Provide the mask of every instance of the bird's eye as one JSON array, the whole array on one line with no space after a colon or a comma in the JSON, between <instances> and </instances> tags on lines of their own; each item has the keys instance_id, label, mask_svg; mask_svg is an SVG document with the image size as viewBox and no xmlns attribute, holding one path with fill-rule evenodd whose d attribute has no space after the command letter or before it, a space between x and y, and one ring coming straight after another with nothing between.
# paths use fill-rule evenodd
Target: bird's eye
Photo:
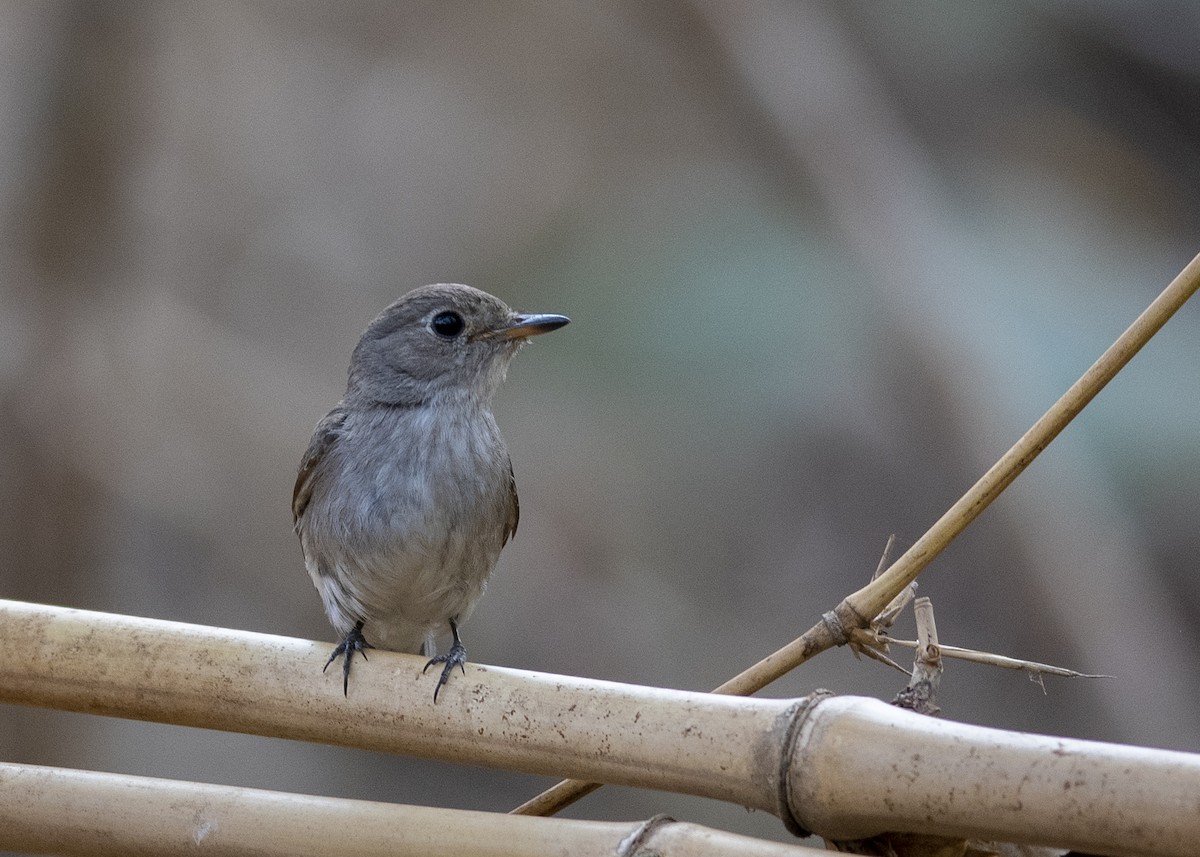
<instances>
[{"instance_id":1,"label":"bird's eye","mask_svg":"<svg viewBox=\"0 0 1200 857\"><path fill-rule=\"evenodd\" d=\"M433 318L430 324L434 333L443 338L450 339L461 333L464 327L463 318L456 312L447 311L440 313Z\"/></svg>"}]
</instances>

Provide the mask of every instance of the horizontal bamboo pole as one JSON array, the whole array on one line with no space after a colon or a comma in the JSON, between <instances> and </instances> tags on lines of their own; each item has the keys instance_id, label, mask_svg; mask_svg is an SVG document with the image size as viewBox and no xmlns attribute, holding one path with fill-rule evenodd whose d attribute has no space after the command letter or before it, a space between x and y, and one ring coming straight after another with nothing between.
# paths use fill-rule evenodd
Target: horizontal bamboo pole
<instances>
[{"instance_id":1,"label":"horizontal bamboo pole","mask_svg":"<svg viewBox=\"0 0 1200 857\"><path fill-rule=\"evenodd\" d=\"M616 784L689 793L776 812L780 798L774 779L759 776L765 762L780 756L791 700L751 700L636 686L470 664L443 688L436 705L431 698L436 675L421 673L426 661L416 656L372 650L367 661L356 660L346 699L339 672L321 673L332 644L202 626L0 600L0 702L4 702L348 746L549 775L566 775Z\"/></svg>"},{"instance_id":2,"label":"horizontal bamboo pole","mask_svg":"<svg viewBox=\"0 0 1200 857\"><path fill-rule=\"evenodd\" d=\"M832 697L810 708L799 729L786 777L790 807L798 823L831 839L862 839L885 830L1053 846L1099 855L1194 857L1200 850L1200 755L1029 734L973 726L924 716L864 697Z\"/></svg>"},{"instance_id":3,"label":"horizontal bamboo pole","mask_svg":"<svg viewBox=\"0 0 1200 857\"><path fill-rule=\"evenodd\" d=\"M0 701L321 742L695 794L772 811L796 831L807 829L837 839L863 838L885 832L906 832L1055 845L1098 854L1192 856L1200 839L1200 755L1019 734L928 718L869 699L818 694L799 700L750 699L658 689L478 666L454 677L435 706L421 658L373 650L370 662L357 664L349 699L342 697L340 676L320 674L329 645L257 634L0 600Z\"/></svg>"},{"instance_id":4,"label":"horizontal bamboo pole","mask_svg":"<svg viewBox=\"0 0 1200 857\"><path fill-rule=\"evenodd\" d=\"M437 857L442 854L457 857L538 857L563 853L591 857L658 853L697 857L818 857L828 852L750 838L659 817L638 823L534 819L501 814L397 805L56 768L0 763L0 849L84 857L125 857L136 854L170 855L255 855L259 857L376 857Z\"/></svg>"}]
</instances>

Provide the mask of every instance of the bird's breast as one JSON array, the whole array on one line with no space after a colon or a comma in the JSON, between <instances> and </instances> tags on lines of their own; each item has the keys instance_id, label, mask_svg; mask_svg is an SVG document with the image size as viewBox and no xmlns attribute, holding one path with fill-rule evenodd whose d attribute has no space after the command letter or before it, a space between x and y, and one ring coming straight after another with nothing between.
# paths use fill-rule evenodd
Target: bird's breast
<instances>
[{"instance_id":1,"label":"bird's breast","mask_svg":"<svg viewBox=\"0 0 1200 857\"><path fill-rule=\"evenodd\" d=\"M383 624L402 636L439 627L450 617L465 618L480 595L501 551L513 502L508 454L491 413L479 410L378 408L348 415L337 443L314 476L319 485L304 515L301 532L307 563L335 625L347 629L360 619L371 627Z\"/></svg>"},{"instance_id":2,"label":"bird's breast","mask_svg":"<svg viewBox=\"0 0 1200 857\"><path fill-rule=\"evenodd\" d=\"M452 538L501 538L510 489L508 454L490 411L428 407L370 414L362 427L350 426L340 463L341 489L334 494L348 499L345 511L349 525L386 537L396 536L434 542Z\"/></svg>"}]
</instances>

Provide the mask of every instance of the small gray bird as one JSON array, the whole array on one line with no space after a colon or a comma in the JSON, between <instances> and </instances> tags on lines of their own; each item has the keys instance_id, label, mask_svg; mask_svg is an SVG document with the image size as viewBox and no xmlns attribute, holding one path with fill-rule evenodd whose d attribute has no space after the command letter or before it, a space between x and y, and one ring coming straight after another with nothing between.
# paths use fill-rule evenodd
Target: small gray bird
<instances>
[{"instance_id":1,"label":"small gray bird","mask_svg":"<svg viewBox=\"0 0 1200 857\"><path fill-rule=\"evenodd\" d=\"M432 659L425 665L443 664L433 701L456 665L462 669L467 657L458 629L480 598L501 550L518 528L519 506L510 457L491 410L492 399L517 351L528 338L568 324L565 315L516 313L497 298L467 285L441 284L416 288L389 305L366 329L352 354L345 397L317 425L300 466L291 506L306 565L340 640L325 666L343 656L343 682L346 695L352 657L375 644L391 650L424 654ZM436 656L435 639L448 626L454 641L448 653Z\"/></svg>"}]
</instances>

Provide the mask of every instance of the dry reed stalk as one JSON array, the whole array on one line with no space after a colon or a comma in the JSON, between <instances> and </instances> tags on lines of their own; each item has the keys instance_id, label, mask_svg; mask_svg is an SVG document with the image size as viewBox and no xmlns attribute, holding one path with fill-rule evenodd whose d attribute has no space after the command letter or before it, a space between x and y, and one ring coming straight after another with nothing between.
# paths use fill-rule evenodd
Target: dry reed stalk
<instances>
[{"instance_id":1,"label":"dry reed stalk","mask_svg":"<svg viewBox=\"0 0 1200 857\"><path fill-rule=\"evenodd\" d=\"M1004 455L886 571L846 598L804 634L714 689L713 693L749 696L824 651L849 642L855 629L865 628L1035 459L1200 287L1200 255L1196 256L1098 359ZM600 787L598 783L566 779L512 810L513 814L552 815Z\"/></svg>"},{"instance_id":2,"label":"dry reed stalk","mask_svg":"<svg viewBox=\"0 0 1200 857\"><path fill-rule=\"evenodd\" d=\"M768 842L660 817L634 823L529 819L500 814L317 797L251 789L56 768L0 763L0 849L83 857L126 857L131 854L178 855L255 855L259 857L313 857L371 855L385 857L486 857L539 857L556 854L602 857L655 853L695 857L815 857L827 853L802 846Z\"/></svg>"},{"instance_id":3,"label":"dry reed stalk","mask_svg":"<svg viewBox=\"0 0 1200 857\"><path fill-rule=\"evenodd\" d=\"M1200 255L1196 256L1098 359L970 489L902 555L886 571L859 590L846 597L826 618L794 641L722 685L714 692L743 695L755 692L818 653L846 641L845 632L854 627L864 627L896 597L1038 456L1200 287Z\"/></svg>"},{"instance_id":4,"label":"dry reed stalk","mask_svg":"<svg viewBox=\"0 0 1200 857\"><path fill-rule=\"evenodd\" d=\"M862 839L884 832L905 832L1057 845L1100 854L1192 855L1200 838L1200 755L1019 734L936 720L865 698L813 696L797 700L749 699L633 686L473 665L451 682L437 706L431 702L422 658L379 651L362 665L350 699L342 698L339 677L320 675L328 645L301 640L0 600L0 701L382 750L538 773L554 773L711 797L774 812L796 833L806 829L837 839Z\"/></svg>"}]
</instances>

